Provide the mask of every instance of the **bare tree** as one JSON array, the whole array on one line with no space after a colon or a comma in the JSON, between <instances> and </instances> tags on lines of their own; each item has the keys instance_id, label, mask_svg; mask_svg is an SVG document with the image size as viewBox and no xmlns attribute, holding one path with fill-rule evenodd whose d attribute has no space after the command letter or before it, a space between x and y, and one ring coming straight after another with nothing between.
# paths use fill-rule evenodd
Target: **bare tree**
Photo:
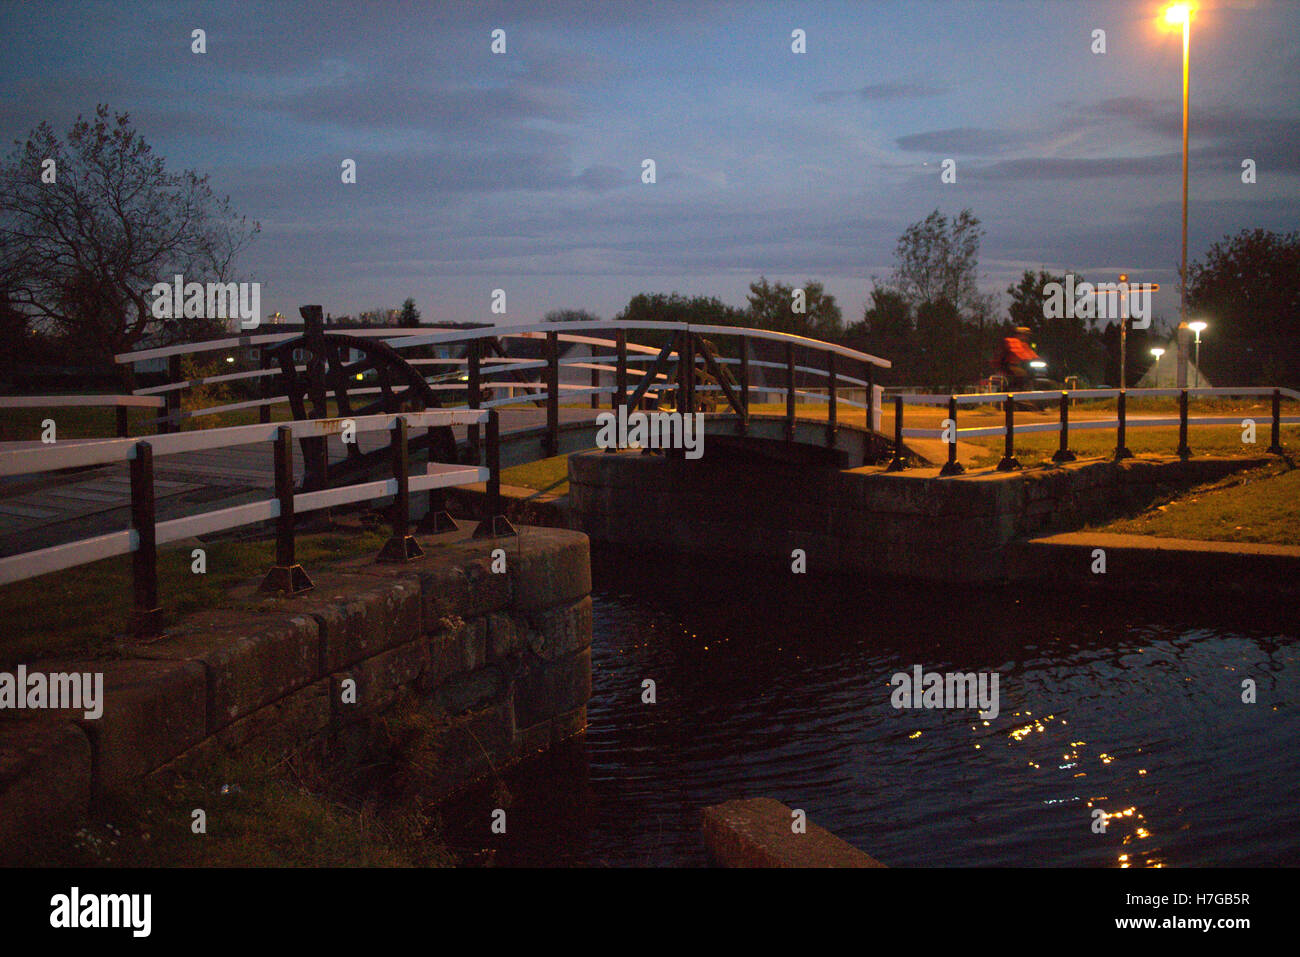
<instances>
[{"instance_id":1,"label":"bare tree","mask_svg":"<svg viewBox=\"0 0 1300 957\"><path fill-rule=\"evenodd\" d=\"M83 358L106 362L114 354L130 350L147 337L167 343L219 331L219 321L201 317L155 319L151 287L181 274L187 282L229 281L235 257L261 228L232 213L228 198L216 198L204 177L191 170L173 174L132 126L127 113L111 116L107 106L99 105L92 121L79 116L63 142L47 122L34 129L0 168L0 294L42 330L56 335Z\"/></svg>"}]
</instances>

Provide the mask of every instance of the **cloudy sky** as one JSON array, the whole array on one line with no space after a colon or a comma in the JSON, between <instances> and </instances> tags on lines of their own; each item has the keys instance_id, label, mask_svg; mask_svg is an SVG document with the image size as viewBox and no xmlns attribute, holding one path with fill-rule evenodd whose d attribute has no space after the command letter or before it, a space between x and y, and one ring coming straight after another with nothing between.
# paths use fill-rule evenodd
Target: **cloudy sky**
<instances>
[{"instance_id":1,"label":"cloudy sky","mask_svg":"<svg viewBox=\"0 0 1300 957\"><path fill-rule=\"evenodd\" d=\"M550 308L584 308L609 318L639 291L709 294L741 306L751 279L823 280L851 321L860 318L873 278L888 275L898 234L936 208L949 215L969 206L988 229L981 257L982 286L999 291L1024 268L1073 269L1094 280L1124 272L1161 284L1156 311L1175 315L1180 203L1181 41L1159 25L1158 2L900 0L896 2L674 3L650 0L447 4L0 4L0 136L6 145L45 119L61 130L100 101L127 112L169 166L210 173L213 186L263 229L240 263L246 279L262 281L262 309L296 316L298 303L318 302L335 315L416 300L426 320L490 320L491 290L506 289L509 322L535 321ZM1244 227L1300 229L1300 2L1201 0L1192 31L1191 256ZM206 30L207 54L191 53L191 30ZM1241 183L1241 162L1256 161L1258 182ZM941 183L941 163L956 160L956 184ZM357 183L341 183L341 162L357 163ZM645 158L656 161L657 183L640 181ZM507 53L490 51L495 29L505 30ZM791 52L795 29L806 32L806 54ZM1096 29L1105 30L1106 53L1091 52Z\"/></svg>"}]
</instances>

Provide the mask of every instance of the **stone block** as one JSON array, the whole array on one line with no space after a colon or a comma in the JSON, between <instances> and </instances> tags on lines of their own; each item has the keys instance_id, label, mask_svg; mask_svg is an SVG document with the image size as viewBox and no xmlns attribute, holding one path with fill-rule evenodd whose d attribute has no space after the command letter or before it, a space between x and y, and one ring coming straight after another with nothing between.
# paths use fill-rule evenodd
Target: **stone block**
<instances>
[{"instance_id":1,"label":"stone block","mask_svg":"<svg viewBox=\"0 0 1300 957\"><path fill-rule=\"evenodd\" d=\"M589 648L567 657L548 661L536 658L529 659L514 680L515 725L519 727L527 727L569 711L588 702L591 694L591 655Z\"/></svg>"},{"instance_id":2,"label":"stone block","mask_svg":"<svg viewBox=\"0 0 1300 957\"><path fill-rule=\"evenodd\" d=\"M526 635L527 646L532 653L543 660L553 660L567 656L591 645L593 624L592 598L588 595L571 604L560 606L530 615Z\"/></svg>"},{"instance_id":3,"label":"stone block","mask_svg":"<svg viewBox=\"0 0 1300 957\"><path fill-rule=\"evenodd\" d=\"M430 649L427 641L419 639L391 649L356 663L348 669L331 676L331 696L336 714L343 720L382 712L406 690L414 688L430 666ZM342 692L344 682L349 679L355 682L355 704L345 703Z\"/></svg>"},{"instance_id":4,"label":"stone block","mask_svg":"<svg viewBox=\"0 0 1300 957\"><path fill-rule=\"evenodd\" d=\"M795 833L792 827L793 811L788 806L767 797L730 801L704 809L702 816L704 841L710 857L716 864L726 867L767 868L827 868L831 867L868 868L885 866L809 820L803 833Z\"/></svg>"},{"instance_id":5,"label":"stone block","mask_svg":"<svg viewBox=\"0 0 1300 957\"><path fill-rule=\"evenodd\" d=\"M589 542L586 535L568 530L546 529L526 529L520 534L518 553L511 555L515 608L524 611L534 611L570 602L591 593L591 580L589 554Z\"/></svg>"},{"instance_id":6,"label":"stone block","mask_svg":"<svg viewBox=\"0 0 1300 957\"><path fill-rule=\"evenodd\" d=\"M488 661L488 621L485 616L467 622L457 616L451 616L440 621L438 630L429 635L427 639L429 666L422 683L427 689L435 687L451 677L481 668Z\"/></svg>"},{"instance_id":7,"label":"stone block","mask_svg":"<svg viewBox=\"0 0 1300 957\"><path fill-rule=\"evenodd\" d=\"M481 708L502 698L506 691L505 678L497 666L488 666L472 672L451 677L433 691L433 702L440 709L450 715L458 715L474 709Z\"/></svg>"},{"instance_id":8,"label":"stone block","mask_svg":"<svg viewBox=\"0 0 1300 957\"><path fill-rule=\"evenodd\" d=\"M121 789L197 744L207 735L208 681L203 662L192 660L133 660L98 662L105 678L104 711L100 719L78 721L90 740L94 757L94 785L96 793Z\"/></svg>"},{"instance_id":9,"label":"stone block","mask_svg":"<svg viewBox=\"0 0 1300 957\"><path fill-rule=\"evenodd\" d=\"M191 661L201 664L207 676L207 733L213 733L233 721L317 679L322 674L320 626L316 619L302 613L291 617L216 611L206 612L186 621L163 639L152 644L127 646L128 653L151 660Z\"/></svg>"},{"instance_id":10,"label":"stone block","mask_svg":"<svg viewBox=\"0 0 1300 957\"><path fill-rule=\"evenodd\" d=\"M6 718L0 721L0 864L7 866L34 866L42 863L41 855L52 835L62 829L76 824L87 812L92 792L92 749L86 734L73 722L43 715L38 717Z\"/></svg>"}]
</instances>

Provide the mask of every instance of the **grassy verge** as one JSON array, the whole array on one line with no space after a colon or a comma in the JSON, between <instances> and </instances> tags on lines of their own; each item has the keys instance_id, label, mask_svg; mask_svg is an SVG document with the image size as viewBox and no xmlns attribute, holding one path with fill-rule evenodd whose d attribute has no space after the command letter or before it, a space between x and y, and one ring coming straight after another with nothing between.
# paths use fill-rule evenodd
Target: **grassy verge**
<instances>
[{"instance_id":1,"label":"grassy verge","mask_svg":"<svg viewBox=\"0 0 1300 957\"><path fill-rule=\"evenodd\" d=\"M558 495L566 495L568 491L568 455L561 455L505 469L501 473L503 484L526 488Z\"/></svg>"},{"instance_id":2,"label":"grassy verge","mask_svg":"<svg viewBox=\"0 0 1300 957\"><path fill-rule=\"evenodd\" d=\"M9 849L20 862L38 861L45 866L118 867L196 866L201 867L251 867L452 866L457 860L440 839L440 820L429 811L420 793L437 764L431 736L438 721L409 700L378 721L375 747L368 752L364 766L326 766L318 757L283 756L255 750L216 757L186 770L157 776L103 802L91 817L32 849ZM195 809L203 810L204 833L195 833Z\"/></svg>"},{"instance_id":3,"label":"grassy verge","mask_svg":"<svg viewBox=\"0 0 1300 957\"><path fill-rule=\"evenodd\" d=\"M105 654L124 632L132 607L131 556L119 556L5 586L0 591L0 666L6 667L34 656ZM204 544L207 573L194 574L190 548L164 550L159 553L159 596L169 622L200 609L225 606L229 587L264 574L274 563L274 541L229 541ZM386 536L380 531L352 531L297 536L297 559L307 568L355 555L379 550Z\"/></svg>"},{"instance_id":4,"label":"grassy verge","mask_svg":"<svg viewBox=\"0 0 1300 957\"><path fill-rule=\"evenodd\" d=\"M1300 471L1284 462L1279 462L1199 487L1157 504L1138 516L1123 519L1092 529L1108 532L1210 541L1225 541L1300 546Z\"/></svg>"}]
</instances>

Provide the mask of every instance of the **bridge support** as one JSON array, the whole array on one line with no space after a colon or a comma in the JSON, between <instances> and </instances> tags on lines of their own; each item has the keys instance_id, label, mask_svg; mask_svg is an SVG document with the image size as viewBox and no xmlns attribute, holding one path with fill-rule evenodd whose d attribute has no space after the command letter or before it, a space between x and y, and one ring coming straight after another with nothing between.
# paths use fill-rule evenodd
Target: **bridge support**
<instances>
[{"instance_id":1,"label":"bridge support","mask_svg":"<svg viewBox=\"0 0 1300 957\"><path fill-rule=\"evenodd\" d=\"M1274 389L1272 393L1272 399L1271 444L1267 450L1268 454L1284 455L1280 437L1280 409L1281 393L1279 389Z\"/></svg>"},{"instance_id":2,"label":"bridge support","mask_svg":"<svg viewBox=\"0 0 1300 957\"><path fill-rule=\"evenodd\" d=\"M1069 410L1070 400L1069 393L1063 391L1060 398L1059 415L1059 447L1052 457L1053 461L1058 463L1076 460L1076 455L1069 448Z\"/></svg>"},{"instance_id":3,"label":"bridge support","mask_svg":"<svg viewBox=\"0 0 1300 957\"><path fill-rule=\"evenodd\" d=\"M275 482L279 511L276 521L276 564L267 574L259 589L264 592L283 592L287 597L313 589L314 584L295 558L295 518L292 447L292 429L281 426L273 442Z\"/></svg>"},{"instance_id":4,"label":"bridge support","mask_svg":"<svg viewBox=\"0 0 1300 957\"><path fill-rule=\"evenodd\" d=\"M499 414L493 409L488 412L487 432L487 465L489 476L486 486L488 515L475 530L473 538L492 538L518 535L517 531L505 516L501 501L500 482L500 459Z\"/></svg>"},{"instance_id":5,"label":"bridge support","mask_svg":"<svg viewBox=\"0 0 1300 957\"><path fill-rule=\"evenodd\" d=\"M134 606L131 618L131 629L136 639L156 639L162 635L161 621L162 615L158 599L155 498L152 447L147 441L135 445L135 457L130 460L131 523L138 539L136 548L132 554L132 573Z\"/></svg>"},{"instance_id":6,"label":"bridge support","mask_svg":"<svg viewBox=\"0 0 1300 957\"><path fill-rule=\"evenodd\" d=\"M394 424L391 448L393 473L397 484L397 491L391 513L392 534L381 550L377 561L383 563L397 563L410 561L423 556L423 551L409 531L410 522L409 469L409 451L406 419L399 417Z\"/></svg>"},{"instance_id":7,"label":"bridge support","mask_svg":"<svg viewBox=\"0 0 1300 957\"><path fill-rule=\"evenodd\" d=\"M1014 452L1014 398L1009 392L1005 401L1005 421L1004 432L1005 438L1004 455L996 467L996 471L1011 471L1020 469L1021 465L1016 458Z\"/></svg>"},{"instance_id":8,"label":"bridge support","mask_svg":"<svg viewBox=\"0 0 1300 957\"><path fill-rule=\"evenodd\" d=\"M903 449L903 399L901 395L895 397L895 421L893 458L885 470L891 472L905 470L906 464ZM870 429L867 436L871 434Z\"/></svg>"},{"instance_id":9,"label":"bridge support","mask_svg":"<svg viewBox=\"0 0 1300 957\"><path fill-rule=\"evenodd\" d=\"M957 460L957 439L956 428L957 402L955 396L949 396L948 415L952 430L952 439L948 444L948 456L946 464L939 470L942 477L964 474L965 469Z\"/></svg>"},{"instance_id":10,"label":"bridge support","mask_svg":"<svg viewBox=\"0 0 1300 957\"><path fill-rule=\"evenodd\" d=\"M1188 445L1188 406L1189 394L1187 389L1182 389L1179 398L1179 446L1177 451L1180 459L1185 461L1191 457L1191 451Z\"/></svg>"},{"instance_id":11,"label":"bridge support","mask_svg":"<svg viewBox=\"0 0 1300 957\"><path fill-rule=\"evenodd\" d=\"M1126 391L1122 388L1117 394L1117 422L1116 445L1114 457L1115 461L1133 457L1133 453L1128 448L1126 444Z\"/></svg>"}]
</instances>

